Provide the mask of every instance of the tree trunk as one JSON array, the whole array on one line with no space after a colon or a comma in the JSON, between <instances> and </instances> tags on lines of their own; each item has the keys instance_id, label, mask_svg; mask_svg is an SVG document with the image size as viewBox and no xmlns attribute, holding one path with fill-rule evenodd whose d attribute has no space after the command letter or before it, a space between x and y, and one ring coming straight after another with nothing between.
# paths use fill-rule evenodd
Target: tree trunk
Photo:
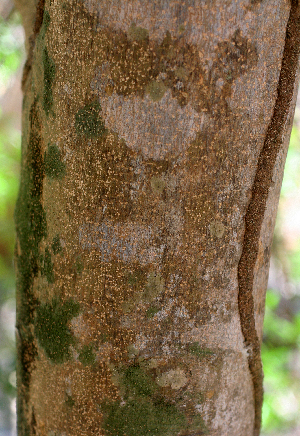
<instances>
[{"instance_id":1,"label":"tree trunk","mask_svg":"<svg viewBox=\"0 0 300 436\"><path fill-rule=\"evenodd\" d=\"M24 93L21 186L15 214L17 233L16 256L17 277L18 401L18 436L90 435L105 436L246 436L259 435L263 394L260 346L272 235L297 92L299 40L299 9L297 0L201 0L67 0L39 0L38 4L17 0L26 24L28 55L23 78Z\"/></svg>"}]
</instances>

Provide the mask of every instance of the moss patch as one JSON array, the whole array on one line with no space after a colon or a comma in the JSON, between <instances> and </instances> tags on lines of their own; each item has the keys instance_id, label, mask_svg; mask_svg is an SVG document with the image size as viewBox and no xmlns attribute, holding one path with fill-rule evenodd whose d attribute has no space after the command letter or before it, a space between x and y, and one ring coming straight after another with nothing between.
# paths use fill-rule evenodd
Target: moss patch
<instances>
[{"instance_id":1,"label":"moss patch","mask_svg":"<svg viewBox=\"0 0 300 436\"><path fill-rule=\"evenodd\" d=\"M138 365L133 365L125 368L121 373L121 383L126 390L126 396L149 396L153 395L156 389L155 383L149 375Z\"/></svg>"},{"instance_id":2,"label":"moss patch","mask_svg":"<svg viewBox=\"0 0 300 436\"><path fill-rule=\"evenodd\" d=\"M46 175L51 178L61 178L64 176L65 172L65 166L64 162L61 161L61 153L59 149L56 144L49 144L44 156L45 172Z\"/></svg>"},{"instance_id":3,"label":"moss patch","mask_svg":"<svg viewBox=\"0 0 300 436\"><path fill-rule=\"evenodd\" d=\"M53 100L52 87L54 81L55 75L55 66L54 62L50 56L49 56L47 48L45 47L43 51L42 57L44 70L44 84L43 103L43 107L45 111L46 114L49 115L51 109L53 104Z\"/></svg>"},{"instance_id":4,"label":"moss patch","mask_svg":"<svg viewBox=\"0 0 300 436\"><path fill-rule=\"evenodd\" d=\"M141 41L145 40L149 37L149 33L147 29L135 25L137 24L133 23L132 24L128 30L128 36L129 40L134 41Z\"/></svg>"},{"instance_id":5,"label":"moss patch","mask_svg":"<svg viewBox=\"0 0 300 436\"><path fill-rule=\"evenodd\" d=\"M137 268L132 272L130 272L126 273L126 278L130 286L132 286L134 289L138 289L145 283L146 279L146 275L145 271L141 268Z\"/></svg>"},{"instance_id":6,"label":"moss patch","mask_svg":"<svg viewBox=\"0 0 300 436\"><path fill-rule=\"evenodd\" d=\"M49 12L46 10L45 9L43 14L42 21L43 19L42 24L38 33L38 37L36 37L40 40L44 40L45 36L46 33L50 25L51 19Z\"/></svg>"},{"instance_id":7,"label":"moss patch","mask_svg":"<svg viewBox=\"0 0 300 436\"><path fill-rule=\"evenodd\" d=\"M106 131L104 122L100 115L101 109L101 105L96 101L88 104L77 112L75 116L75 127L78 134L90 138L95 138L103 135Z\"/></svg>"},{"instance_id":8,"label":"moss patch","mask_svg":"<svg viewBox=\"0 0 300 436\"><path fill-rule=\"evenodd\" d=\"M149 83L150 84L146 87L146 91L149 95L151 99L155 102L161 100L165 93L167 89L166 85L162 82L158 81L153 81Z\"/></svg>"},{"instance_id":9,"label":"moss patch","mask_svg":"<svg viewBox=\"0 0 300 436\"><path fill-rule=\"evenodd\" d=\"M178 432L186 423L186 419L183 413L179 412L173 404L162 402L164 401L153 401L147 398L139 398L139 399L127 401L125 405L121 406L120 402L107 403L103 408L105 415L103 426L108 435L115 436L172 436Z\"/></svg>"},{"instance_id":10,"label":"moss patch","mask_svg":"<svg viewBox=\"0 0 300 436\"><path fill-rule=\"evenodd\" d=\"M194 431L205 431L205 426L200 414L191 413L187 410L185 402L182 409L175 402L175 397L171 402L164 397L163 394L165 387L160 387L148 372L149 368L151 373L156 372L157 362L151 359L148 365L142 364L135 364L128 366L113 370L112 378L115 385L119 387L122 401L105 401L101 405L104 418L103 427L107 435L114 436L172 436L176 434L199 434ZM178 379L175 388L178 389ZM172 378L171 383L175 383ZM188 379L184 379L185 384ZM168 373L172 373L171 369Z\"/></svg>"},{"instance_id":11,"label":"moss patch","mask_svg":"<svg viewBox=\"0 0 300 436\"><path fill-rule=\"evenodd\" d=\"M72 397L71 395L67 394L66 393L66 398L65 403L67 407L71 408L75 405L75 401Z\"/></svg>"},{"instance_id":12,"label":"moss patch","mask_svg":"<svg viewBox=\"0 0 300 436\"><path fill-rule=\"evenodd\" d=\"M60 242L60 238L59 235L57 235L53 238L51 246L52 250L55 255L61 252L62 251L62 247Z\"/></svg>"},{"instance_id":13,"label":"moss patch","mask_svg":"<svg viewBox=\"0 0 300 436\"><path fill-rule=\"evenodd\" d=\"M203 357L205 356L214 354L214 352L206 348L201 347L198 342L193 342L195 343L189 344L188 349L190 353L194 354L199 357Z\"/></svg>"},{"instance_id":14,"label":"moss patch","mask_svg":"<svg viewBox=\"0 0 300 436\"><path fill-rule=\"evenodd\" d=\"M14 215L16 227L18 250L16 248L17 281L16 285L17 309L17 321L16 325L19 333L18 344L17 374L19 386L23 387L19 390L18 413L18 427L20 434L26 434L27 423L28 393L30 382L31 372L34 367L34 362L37 355L37 350L31 327L33 321L35 309L38 303L33 291L34 278L38 276L39 266L39 244L47 234L46 216L41 201L43 186L44 171L42 151L43 143L41 133L41 121L37 101L35 100L32 105L29 114L29 131L28 146L24 146L25 140L25 133L22 139L22 155L21 178L19 192ZM26 124L24 130L26 133Z\"/></svg>"},{"instance_id":15,"label":"moss patch","mask_svg":"<svg viewBox=\"0 0 300 436\"><path fill-rule=\"evenodd\" d=\"M22 164L21 179L19 193L14 214L16 226L17 237L20 247L20 254L16 256L16 260L18 273L17 280L17 292L20 299L20 304L18 308L18 318L22 327L25 328L33 321L33 313L36 306L36 302L32 288L34 277L37 277L39 268L39 245L41 241L47 234L46 216L41 201L41 196L43 188L43 184L44 170L41 149L42 149L41 124L36 102L35 101L30 110L30 130L28 147L26 159L27 163L26 167Z\"/></svg>"},{"instance_id":16,"label":"moss patch","mask_svg":"<svg viewBox=\"0 0 300 436\"><path fill-rule=\"evenodd\" d=\"M146 317L149 319L153 318L155 314L159 312L160 309L156 308L158 307L152 306L148 308L146 312Z\"/></svg>"},{"instance_id":17,"label":"moss patch","mask_svg":"<svg viewBox=\"0 0 300 436\"><path fill-rule=\"evenodd\" d=\"M70 345L75 344L75 339L69 329L68 325L71 319L79 314L80 308L80 304L72 300L61 302L54 298L51 303L41 304L36 311L35 326L35 333L40 345L44 350L49 359L56 363L61 363L70 358Z\"/></svg>"},{"instance_id":18,"label":"moss patch","mask_svg":"<svg viewBox=\"0 0 300 436\"><path fill-rule=\"evenodd\" d=\"M81 274L83 272L84 268L83 262L82 261L81 256L77 256L75 262L74 269L77 274Z\"/></svg>"},{"instance_id":19,"label":"moss patch","mask_svg":"<svg viewBox=\"0 0 300 436\"><path fill-rule=\"evenodd\" d=\"M45 27L45 31L47 31L50 24L51 19L50 16L49 12L46 10L44 11L43 20L43 26Z\"/></svg>"},{"instance_id":20,"label":"moss patch","mask_svg":"<svg viewBox=\"0 0 300 436\"><path fill-rule=\"evenodd\" d=\"M80 351L79 356L79 360L82 364L86 366L88 365L92 365L95 363L95 359L96 357L93 349L93 345L84 345Z\"/></svg>"},{"instance_id":21,"label":"moss patch","mask_svg":"<svg viewBox=\"0 0 300 436\"><path fill-rule=\"evenodd\" d=\"M41 268L41 272L42 276L45 276L49 284L50 283L54 283L54 279L53 264L51 259L51 255L50 251L48 247L46 247L44 256L41 256L42 265Z\"/></svg>"},{"instance_id":22,"label":"moss patch","mask_svg":"<svg viewBox=\"0 0 300 436\"><path fill-rule=\"evenodd\" d=\"M185 427L187 422L184 413L178 410L176 406L165 401L159 394L159 387L145 371L138 365L133 365L122 369L119 373L119 377L118 382L121 389L124 393L125 404L119 401L102 403L101 407L104 414L104 422L103 426L107 434L113 436L147 436L151 435L155 436L170 435L176 434L179 430Z\"/></svg>"},{"instance_id":23,"label":"moss patch","mask_svg":"<svg viewBox=\"0 0 300 436\"><path fill-rule=\"evenodd\" d=\"M43 16L43 20L41 28L39 34L40 38L44 38L47 31L50 25L51 19L49 12L46 10L45 9Z\"/></svg>"}]
</instances>

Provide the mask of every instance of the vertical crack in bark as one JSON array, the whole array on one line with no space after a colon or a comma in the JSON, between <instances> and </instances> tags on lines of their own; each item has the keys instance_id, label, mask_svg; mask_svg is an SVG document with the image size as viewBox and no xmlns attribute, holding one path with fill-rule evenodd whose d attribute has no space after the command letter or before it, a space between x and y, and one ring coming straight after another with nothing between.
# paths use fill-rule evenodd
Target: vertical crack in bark
<instances>
[{"instance_id":1,"label":"vertical crack in bark","mask_svg":"<svg viewBox=\"0 0 300 436\"><path fill-rule=\"evenodd\" d=\"M238 268L238 277L239 287L238 302L242 331L245 343L249 353L248 358L249 369L253 380L254 394L255 418L253 436L258 436L260 432L263 395L263 374L260 349L260 344L255 325L253 290L254 270L259 248L259 240L270 186L272 185L272 178L277 156L281 149L287 120L290 112L290 106L292 102L299 60L300 34L300 18L298 0L292 0L289 18L287 25L285 43L275 105L273 115L268 128L264 144L258 160L258 165L252 189L252 196L245 217L245 230L243 248Z\"/></svg>"},{"instance_id":2,"label":"vertical crack in bark","mask_svg":"<svg viewBox=\"0 0 300 436\"><path fill-rule=\"evenodd\" d=\"M36 12L35 23L34 22L33 34L30 36L29 41L29 47L28 56L23 69L23 73L21 85L22 87L22 91L24 91L28 75L31 69L36 38L41 28L43 21L44 10L45 4L45 0L38 0Z\"/></svg>"}]
</instances>

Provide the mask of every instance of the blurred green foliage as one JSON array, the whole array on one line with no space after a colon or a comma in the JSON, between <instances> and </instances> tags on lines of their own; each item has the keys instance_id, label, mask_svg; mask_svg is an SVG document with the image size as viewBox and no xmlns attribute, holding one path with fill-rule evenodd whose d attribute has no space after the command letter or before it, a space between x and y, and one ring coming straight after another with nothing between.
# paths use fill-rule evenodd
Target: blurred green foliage
<instances>
[{"instance_id":1,"label":"blurred green foliage","mask_svg":"<svg viewBox=\"0 0 300 436\"><path fill-rule=\"evenodd\" d=\"M281 204L278 215L272 252L273 257L284 271L289 282L293 283L295 291L292 297L285 298L280 289L270 289L267 294L264 328L264 339L262 350L265 378L264 382L265 392L263 411L263 433L270 435L279 432L286 434L292 428L300 425L300 279L300 241L294 243L292 247L283 247L285 236L282 232L285 202L300 195L300 128L294 127L292 133L281 194ZM0 433L11 431L12 419L11 405L15 395L15 360L14 315L15 308L14 295L15 284L13 262L13 255L15 235L13 215L19 185L20 145L21 134L13 128L13 120L2 113L0 107L0 338ZM21 62L24 56L23 41L20 37L21 27L20 16L14 12L6 23L0 16L0 98L8 86L12 77L20 67ZM286 304L286 311L281 309Z\"/></svg>"},{"instance_id":2,"label":"blurred green foliage","mask_svg":"<svg viewBox=\"0 0 300 436\"><path fill-rule=\"evenodd\" d=\"M293 128L287 156L279 206L272 249L272 254L276 267L281 269L287 281L287 285L291 290L286 296L282 289L269 289L266 298L262 352L263 367L265 376L264 381L263 430L265 434L287 434L291 429L300 428L300 238L292 234L288 236L293 241L292 245L286 243L288 238L285 232L284 226L288 214L292 215L289 208L291 203L297 203L297 197L300 207L300 130L296 121ZM300 209L297 214L288 217L294 221L299 230Z\"/></svg>"},{"instance_id":3,"label":"blurred green foliage","mask_svg":"<svg viewBox=\"0 0 300 436\"><path fill-rule=\"evenodd\" d=\"M293 201L298 198L299 206L300 204L299 198L300 196L300 123L293 126L286 162L284 177L281 192L281 200L282 206L279 210L277 221L277 231L283 238L281 226L283 215L285 211L284 202ZM283 257L284 255L284 261L288 269L287 273L289 278L291 281L300 283L300 237L295 238L292 250L285 247ZM298 214L293 217L299 229L300 215L300 211L298 208ZM297 107L296 115L300 118L299 110Z\"/></svg>"},{"instance_id":4,"label":"blurred green foliage","mask_svg":"<svg viewBox=\"0 0 300 436\"><path fill-rule=\"evenodd\" d=\"M16 72L20 67L21 61L23 57L24 50L23 49L23 41L20 37L21 27L21 17L17 12L13 12L6 22L0 15L0 78L0 82L2 86L6 84L11 78L12 74Z\"/></svg>"},{"instance_id":5,"label":"blurred green foliage","mask_svg":"<svg viewBox=\"0 0 300 436\"><path fill-rule=\"evenodd\" d=\"M15 237L13 214L19 186L20 160L20 150L21 134L14 127L14 118L10 115L4 114L0 106L0 339L0 433L8 432L12 428L14 415L11 410L16 393L15 384L15 366L16 362L14 320L15 312L15 283L13 261L13 256ZM13 76L20 67L21 61L24 54L21 23L20 16L16 13L12 13L8 21L4 21L0 16L0 99L4 95Z\"/></svg>"},{"instance_id":6,"label":"blurred green foliage","mask_svg":"<svg viewBox=\"0 0 300 436\"><path fill-rule=\"evenodd\" d=\"M299 312L289 320L284 319L277 315L277 310L279 306L280 298L279 293L274 290L269 290L267 294L266 307L264 326L264 341L262 347L262 358L264 366L264 390L265 388L263 411L263 428L266 433L277 431L287 432L290 428L299 425L300 407L300 327L300 314Z\"/></svg>"}]
</instances>

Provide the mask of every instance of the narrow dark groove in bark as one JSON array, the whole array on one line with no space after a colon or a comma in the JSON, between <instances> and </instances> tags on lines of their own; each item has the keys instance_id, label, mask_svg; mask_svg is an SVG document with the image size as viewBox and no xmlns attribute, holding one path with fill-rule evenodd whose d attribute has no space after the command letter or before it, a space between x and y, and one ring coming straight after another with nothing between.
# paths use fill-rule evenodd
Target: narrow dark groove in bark
<instances>
[{"instance_id":1,"label":"narrow dark groove in bark","mask_svg":"<svg viewBox=\"0 0 300 436\"><path fill-rule=\"evenodd\" d=\"M277 90L277 95L273 115L268 128L264 144L258 160L258 165L252 189L252 196L245 217L245 230L243 248L238 268L238 277L239 287L238 302L242 331L245 343L249 353L248 357L249 369L252 377L254 390L255 418L253 436L258 436L260 433L263 396L263 373L261 359L260 344L255 325L253 290L254 270L259 248L259 240L270 186L272 185L272 176L277 156L281 149L283 142L283 138L293 96L299 59L300 35L300 28L298 0L292 0L289 18L287 24L285 44L280 75Z\"/></svg>"},{"instance_id":2,"label":"narrow dark groove in bark","mask_svg":"<svg viewBox=\"0 0 300 436\"><path fill-rule=\"evenodd\" d=\"M23 69L23 73L21 85L23 92L25 89L25 87L28 75L30 71L32 66L33 54L35 45L35 41L38 34L40 30L42 25L44 12L45 0L39 0L37 5L35 21L33 30L33 34L30 36L29 41L29 47L28 56Z\"/></svg>"}]
</instances>

